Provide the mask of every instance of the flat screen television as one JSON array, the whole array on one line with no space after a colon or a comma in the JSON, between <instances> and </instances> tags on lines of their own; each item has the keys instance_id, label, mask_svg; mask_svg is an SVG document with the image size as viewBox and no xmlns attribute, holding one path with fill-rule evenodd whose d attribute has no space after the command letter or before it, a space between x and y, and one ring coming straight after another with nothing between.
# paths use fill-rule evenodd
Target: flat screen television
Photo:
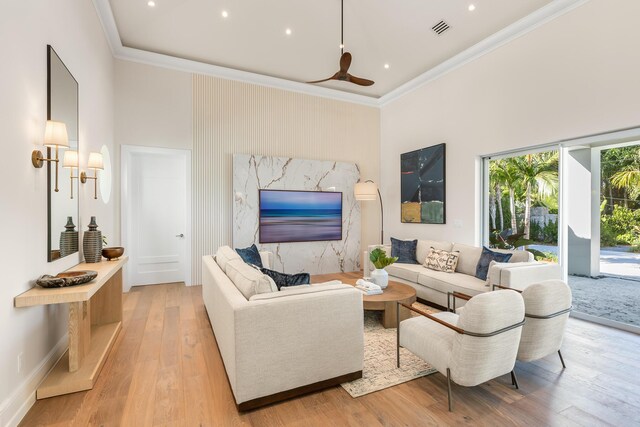
<instances>
[{"instance_id":1,"label":"flat screen television","mask_svg":"<svg viewBox=\"0 0 640 427\"><path fill-rule=\"evenodd\" d=\"M261 189L259 193L259 243L276 243L342 240L342 192L274 190Z\"/></svg>"}]
</instances>

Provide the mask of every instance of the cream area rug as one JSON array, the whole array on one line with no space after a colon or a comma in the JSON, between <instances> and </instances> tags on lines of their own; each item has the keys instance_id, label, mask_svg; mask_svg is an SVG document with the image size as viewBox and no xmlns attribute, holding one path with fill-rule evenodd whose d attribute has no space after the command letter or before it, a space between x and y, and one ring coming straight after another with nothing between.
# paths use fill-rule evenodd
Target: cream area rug
<instances>
[{"instance_id":1,"label":"cream area rug","mask_svg":"<svg viewBox=\"0 0 640 427\"><path fill-rule=\"evenodd\" d=\"M430 365L404 348L400 348L401 367L396 369L396 328L385 329L381 323L381 312L371 311L364 311L364 357L363 378L340 385L353 397L358 397L396 385L437 372ZM413 306L428 313L437 311L427 306L415 302Z\"/></svg>"}]
</instances>

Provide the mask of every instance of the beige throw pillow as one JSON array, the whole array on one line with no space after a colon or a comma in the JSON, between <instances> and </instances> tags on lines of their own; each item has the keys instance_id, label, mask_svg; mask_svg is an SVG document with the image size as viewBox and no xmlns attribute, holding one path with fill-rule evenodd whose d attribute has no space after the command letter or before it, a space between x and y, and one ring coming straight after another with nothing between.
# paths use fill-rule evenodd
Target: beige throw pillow
<instances>
[{"instance_id":1,"label":"beige throw pillow","mask_svg":"<svg viewBox=\"0 0 640 427\"><path fill-rule=\"evenodd\" d=\"M424 263L424 267L437 271L440 271L450 273L454 273L459 259L459 251L453 251L451 252L437 249L431 247L430 251Z\"/></svg>"}]
</instances>

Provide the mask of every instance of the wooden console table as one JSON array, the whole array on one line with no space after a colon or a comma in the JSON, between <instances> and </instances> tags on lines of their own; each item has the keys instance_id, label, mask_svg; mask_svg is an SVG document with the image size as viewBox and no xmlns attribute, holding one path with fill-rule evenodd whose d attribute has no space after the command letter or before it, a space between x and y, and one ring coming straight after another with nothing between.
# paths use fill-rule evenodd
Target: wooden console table
<instances>
[{"instance_id":1,"label":"wooden console table","mask_svg":"<svg viewBox=\"0 0 640 427\"><path fill-rule=\"evenodd\" d=\"M97 271L98 275L93 281L84 285L51 289L35 287L14 298L14 307L26 307L42 305L69 303L68 337L69 347L37 389L35 398L39 399L86 390L93 388L101 369L122 325L122 266L129 260L126 256L114 261L103 261L99 263L81 263L68 271L89 270Z\"/></svg>"}]
</instances>

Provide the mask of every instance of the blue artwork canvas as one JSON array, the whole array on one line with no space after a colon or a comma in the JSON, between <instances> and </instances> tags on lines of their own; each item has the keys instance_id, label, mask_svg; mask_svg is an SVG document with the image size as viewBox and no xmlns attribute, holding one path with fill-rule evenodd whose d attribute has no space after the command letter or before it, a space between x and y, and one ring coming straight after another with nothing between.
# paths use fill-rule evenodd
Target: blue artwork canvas
<instances>
[{"instance_id":1,"label":"blue artwork canvas","mask_svg":"<svg viewBox=\"0 0 640 427\"><path fill-rule=\"evenodd\" d=\"M275 243L342 240L342 192L301 191L275 190L260 190L259 196L260 208L260 216L259 239L260 243Z\"/></svg>"},{"instance_id":2,"label":"blue artwork canvas","mask_svg":"<svg viewBox=\"0 0 640 427\"><path fill-rule=\"evenodd\" d=\"M445 144L437 145L402 154L401 159L401 222L409 223L444 224L446 220L445 199L445 169L446 165Z\"/></svg>"}]
</instances>

